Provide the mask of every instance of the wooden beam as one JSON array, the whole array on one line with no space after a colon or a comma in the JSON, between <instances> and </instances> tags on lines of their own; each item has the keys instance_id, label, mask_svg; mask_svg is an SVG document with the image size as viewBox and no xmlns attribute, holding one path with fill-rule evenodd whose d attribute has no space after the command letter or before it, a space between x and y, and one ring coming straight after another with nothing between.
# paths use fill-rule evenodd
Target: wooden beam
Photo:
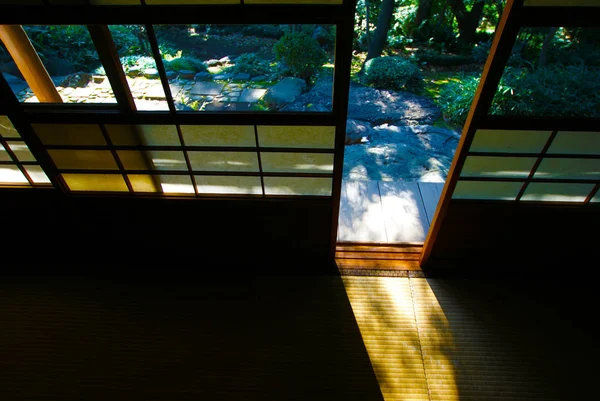
<instances>
[{"instance_id":1,"label":"wooden beam","mask_svg":"<svg viewBox=\"0 0 600 401\"><path fill-rule=\"evenodd\" d=\"M48 73L22 26L18 25L0 25L0 39L3 43L26 81L40 102L58 103L62 103L62 99L55 87Z\"/></svg>"}]
</instances>

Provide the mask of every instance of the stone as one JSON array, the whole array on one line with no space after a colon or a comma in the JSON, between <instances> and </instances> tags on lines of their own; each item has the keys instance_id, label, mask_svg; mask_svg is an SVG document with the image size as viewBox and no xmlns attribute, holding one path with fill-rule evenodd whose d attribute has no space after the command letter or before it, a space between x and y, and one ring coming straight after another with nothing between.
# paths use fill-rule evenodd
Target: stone
<instances>
[{"instance_id":1,"label":"stone","mask_svg":"<svg viewBox=\"0 0 600 401\"><path fill-rule=\"evenodd\" d=\"M193 85L191 90L191 94L196 95L216 95L220 94L224 86L223 84L219 84L214 82L199 82Z\"/></svg>"},{"instance_id":2,"label":"stone","mask_svg":"<svg viewBox=\"0 0 600 401\"><path fill-rule=\"evenodd\" d=\"M211 67L221 66L223 64L220 60L212 59L205 62L206 66Z\"/></svg>"},{"instance_id":3,"label":"stone","mask_svg":"<svg viewBox=\"0 0 600 401\"><path fill-rule=\"evenodd\" d=\"M228 80L233 76L230 74L219 74L212 77L214 78L212 79L217 80Z\"/></svg>"},{"instance_id":4,"label":"stone","mask_svg":"<svg viewBox=\"0 0 600 401\"><path fill-rule=\"evenodd\" d=\"M239 102L243 102L254 103L261 99L265 94L267 91L267 89L244 89L241 93L240 97L239 98Z\"/></svg>"},{"instance_id":5,"label":"stone","mask_svg":"<svg viewBox=\"0 0 600 401\"><path fill-rule=\"evenodd\" d=\"M144 97L148 99L161 100L167 99L166 98L163 87L159 84L160 85L154 85L148 88L146 92L144 93Z\"/></svg>"},{"instance_id":6,"label":"stone","mask_svg":"<svg viewBox=\"0 0 600 401\"><path fill-rule=\"evenodd\" d=\"M231 60L229 56L226 56L224 57L220 59L219 58L219 62L223 65L223 64L227 64L231 63L232 60Z\"/></svg>"},{"instance_id":7,"label":"stone","mask_svg":"<svg viewBox=\"0 0 600 401\"><path fill-rule=\"evenodd\" d=\"M106 78L106 76L102 75L94 75L93 78L92 77L94 83L99 84L103 82Z\"/></svg>"},{"instance_id":8,"label":"stone","mask_svg":"<svg viewBox=\"0 0 600 401\"><path fill-rule=\"evenodd\" d=\"M190 70L180 70L179 73L179 77L183 79L189 80L193 80L195 77L195 72Z\"/></svg>"},{"instance_id":9,"label":"stone","mask_svg":"<svg viewBox=\"0 0 600 401\"><path fill-rule=\"evenodd\" d=\"M345 144L349 145L367 142L369 138L373 133L373 129L370 123L358 120L348 119L346 126L346 137Z\"/></svg>"},{"instance_id":10,"label":"stone","mask_svg":"<svg viewBox=\"0 0 600 401\"><path fill-rule=\"evenodd\" d=\"M210 73L206 72L199 72L194 77L196 82L212 81L212 76Z\"/></svg>"},{"instance_id":11,"label":"stone","mask_svg":"<svg viewBox=\"0 0 600 401\"><path fill-rule=\"evenodd\" d=\"M88 98L92 93L94 89L89 87L85 87L87 88L75 88L73 92L70 95L70 97L75 98Z\"/></svg>"},{"instance_id":12,"label":"stone","mask_svg":"<svg viewBox=\"0 0 600 401\"><path fill-rule=\"evenodd\" d=\"M132 67L127 71L127 75L130 77L136 77L142 75L142 70L138 67Z\"/></svg>"},{"instance_id":13,"label":"stone","mask_svg":"<svg viewBox=\"0 0 600 401\"><path fill-rule=\"evenodd\" d=\"M266 79L268 78L264 75L259 75L261 76L256 76L251 78L250 81L255 82L260 82L268 80Z\"/></svg>"},{"instance_id":14,"label":"stone","mask_svg":"<svg viewBox=\"0 0 600 401\"><path fill-rule=\"evenodd\" d=\"M62 95L68 96L69 95L74 91L74 88L64 88L62 91Z\"/></svg>"},{"instance_id":15,"label":"stone","mask_svg":"<svg viewBox=\"0 0 600 401\"><path fill-rule=\"evenodd\" d=\"M250 78L250 74L246 73L240 73L236 75L235 75L233 79L235 81L239 81L237 82L244 81L248 81Z\"/></svg>"},{"instance_id":16,"label":"stone","mask_svg":"<svg viewBox=\"0 0 600 401\"><path fill-rule=\"evenodd\" d=\"M79 73L72 74L68 76L57 86L70 87L83 87L87 85L92 79L92 75L88 73L79 72Z\"/></svg>"},{"instance_id":17,"label":"stone","mask_svg":"<svg viewBox=\"0 0 600 401\"><path fill-rule=\"evenodd\" d=\"M302 79L291 77L286 77L268 90L264 97L265 101L276 106L283 106L294 101L306 88L306 82Z\"/></svg>"},{"instance_id":18,"label":"stone","mask_svg":"<svg viewBox=\"0 0 600 401\"><path fill-rule=\"evenodd\" d=\"M166 71L166 76L169 81L173 80L178 77L178 73L174 71Z\"/></svg>"},{"instance_id":19,"label":"stone","mask_svg":"<svg viewBox=\"0 0 600 401\"><path fill-rule=\"evenodd\" d=\"M144 77L145 77L149 79L154 79L159 78L159 73L157 69L153 68L149 68L144 71Z\"/></svg>"}]
</instances>

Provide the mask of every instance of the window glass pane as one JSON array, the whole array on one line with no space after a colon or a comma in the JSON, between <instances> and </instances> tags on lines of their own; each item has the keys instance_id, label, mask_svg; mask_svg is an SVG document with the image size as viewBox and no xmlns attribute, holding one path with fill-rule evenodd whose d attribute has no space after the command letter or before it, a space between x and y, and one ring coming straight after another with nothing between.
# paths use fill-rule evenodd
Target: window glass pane
<instances>
[{"instance_id":1,"label":"window glass pane","mask_svg":"<svg viewBox=\"0 0 600 401\"><path fill-rule=\"evenodd\" d=\"M50 156L58 169L74 169L91 170L95 169L100 170L117 170L118 167L110 151L88 150L47 150Z\"/></svg>"},{"instance_id":2,"label":"window glass pane","mask_svg":"<svg viewBox=\"0 0 600 401\"><path fill-rule=\"evenodd\" d=\"M183 151L117 151L118 155L123 165L126 170L173 170L178 171L187 170L187 165Z\"/></svg>"},{"instance_id":3,"label":"window glass pane","mask_svg":"<svg viewBox=\"0 0 600 401\"><path fill-rule=\"evenodd\" d=\"M1 144L0 145L0 161L13 161L9 154Z\"/></svg>"},{"instance_id":4,"label":"window glass pane","mask_svg":"<svg viewBox=\"0 0 600 401\"><path fill-rule=\"evenodd\" d=\"M17 166L11 165L0 165L0 184L29 184L26 178Z\"/></svg>"},{"instance_id":5,"label":"window glass pane","mask_svg":"<svg viewBox=\"0 0 600 401\"><path fill-rule=\"evenodd\" d=\"M130 145L134 146L142 144L141 137L137 130L135 126L131 125L105 125L105 128L112 143L118 146Z\"/></svg>"},{"instance_id":6,"label":"window glass pane","mask_svg":"<svg viewBox=\"0 0 600 401\"><path fill-rule=\"evenodd\" d=\"M161 186L163 193L168 194L186 194L195 193L195 191L190 177L181 175L160 175L159 178Z\"/></svg>"},{"instance_id":7,"label":"window glass pane","mask_svg":"<svg viewBox=\"0 0 600 401\"><path fill-rule=\"evenodd\" d=\"M489 112L496 115L571 117L600 117L600 40L600 32L597 28L527 27L521 29Z\"/></svg>"},{"instance_id":8,"label":"window glass pane","mask_svg":"<svg viewBox=\"0 0 600 401\"><path fill-rule=\"evenodd\" d=\"M460 181L459 179L452 196L453 199L476 199L489 200L515 200L523 184L519 182L501 182L479 181Z\"/></svg>"},{"instance_id":9,"label":"window glass pane","mask_svg":"<svg viewBox=\"0 0 600 401\"><path fill-rule=\"evenodd\" d=\"M536 170L533 178L564 179L573 179L596 180L600 180L600 159L572 159L544 158Z\"/></svg>"},{"instance_id":10,"label":"window glass pane","mask_svg":"<svg viewBox=\"0 0 600 401\"><path fill-rule=\"evenodd\" d=\"M561 153L568 154L600 154L600 132L579 132L560 131L557 134L547 152L551 154Z\"/></svg>"},{"instance_id":11,"label":"window glass pane","mask_svg":"<svg viewBox=\"0 0 600 401\"><path fill-rule=\"evenodd\" d=\"M20 135L13 125L9 118L6 116L0 116L0 136L4 138L20 138Z\"/></svg>"},{"instance_id":12,"label":"window glass pane","mask_svg":"<svg viewBox=\"0 0 600 401\"><path fill-rule=\"evenodd\" d=\"M26 33L64 103L116 103L113 92L97 53L87 28L82 25L24 25L23 28ZM0 69L8 79L13 90L21 102L39 102L26 79L34 79L23 76L17 64L9 63L0 64Z\"/></svg>"},{"instance_id":13,"label":"window glass pane","mask_svg":"<svg viewBox=\"0 0 600 401\"><path fill-rule=\"evenodd\" d=\"M290 172L313 173L333 173L333 154L327 154L292 153L281 153L261 152L261 160L263 171L268 172Z\"/></svg>"},{"instance_id":14,"label":"window glass pane","mask_svg":"<svg viewBox=\"0 0 600 401\"><path fill-rule=\"evenodd\" d=\"M242 2L239 0L146 0L146 4L151 5L172 5L193 4L239 4Z\"/></svg>"},{"instance_id":15,"label":"window glass pane","mask_svg":"<svg viewBox=\"0 0 600 401\"><path fill-rule=\"evenodd\" d=\"M265 195L308 195L331 196L332 190L332 179L328 178L280 177L264 177L265 191Z\"/></svg>"},{"instance_id":16,"label":"window glass pane","mask_svg":"<svg viewBox=\"0 0 600 401\"><path fill-rule=\"evenodd\" d=\"M106 142L98 125L70 124L32 124L37 135L44 145L106 145Z\"/></svg>"},{"instance_id":17,"label":"window glass pane","mask_svg":"<svg viewBox=\"0 0 600 401\"><path fill-rule=\"evenodd\" d=\"M541 152L552 132L546 131L529 131L485 130L477 130L469 151L490 152L532 153L537 153Z\"/></svg>"},{"instance_id":18,"label":"window glass pane","mask_svg":"<svg viewBox=\"0 0 600 401\"><path fill-rule=\"evenodd\" d=\"M7 143L9 147L13 152L16 156L18 160L22 162L31 161L37 161L33 155L30 151L27 145L23 142L11 142L13 141Z\"/></svg>"},{"instance_id":19,"label":"window glass pane","mask_svg":"<svg viewBox=\"0 0 600 401\"><path fill-rule=\"evenodd\" d=\"M193 170L198 171L228 171L251 172L259 172L259 167L257 154L254 152L197 152L191 151L187 153Z\"/></svg>"},{"instance_id":20,"label":"window glass pane","mask_svg":"<svg viewBox=\"0 0 600 401\"><path fill-rule=\"evenodd\" d=\"M247 4L342 4L343 0L245 0L244 3Z\"/></svg>"},{"instance_id":21,"label":"window glass pane","mask_svg":"<svg viewBox=\"0 0 600 401\"><path fill-rule=\"evenodd\" d=\"M130 174L128 177L134 191L137 192L143 192L154 193L159 191L158 186L157 188L158 177L156 177L156 181L152 176L148 175L134 174Z\"/></svg>"},{"instance_id":22,"label":"window glass pane","mask_svg":"<svg viewBox=\"0 0 600 401\"><path fill-rule=\"evenodd\" d=\"M186 146L229 146L256 147L256 142L255 135L253 126L196 126L182 125L181 129Z\"/></svg>"},{"instance_id":23,"label":"window glass pane","mask_svg":"<svg viewBox=\"0 0 600 401\"><path fill-rule=\"evenodd\" d=\"M198 192L204 194L256 194L258 195L262 194L261 182L260 177L246 177L224 176L195 176Z\"/></svg>"},{"instance_id":24,"label":"window glass pane","mask_svg":"<svg viewBox=\"0 0 600 401\"><path fill-rule=\"evenodd\" d=\"M93 5L141 5L140 0L88 0L89 3Z\"/></svg>"},{"instance_id":25,"label":"window glass pane","mask_svg":"<svg viewBox=\"0 0 600 401\"><path fill-rule=\"evenodd\" d=\"M171 125L140 125L139 130L142 136L145 145L155 146L181 146L178 135L177 128Z\"/></svg>"},{"instance_id":26,"label":"window glass pane","mask_svg":"<svg viewBox=\"0 0 600 401\"><path fill-rule=\"evenodd\" d=\"M521 199L527 201L567 202L583 202L590 193L594 186L593 184L549 183L529 183Z\"/></svg>"},{"instance_id":27,"label":"window glass pane","mask_svg":"<svg viewBox=\"0 0 600 401\"><path fill-rule=\"evenodd\" d=\"M291 111L330 112L332 105L333 62L335 38L334 25L295 25L293 34L291 25L215 25L190 24L186 25L158 25L154 26L176 108L182 111L208 111L213 112L244 111L262 112ZM319 89L319 101L315 102L302 95L314 87ZM312 37L318 29L322 40L318 41ZM282 66L285 58L286 66Z\"/></svg>"},{"instance_id":28,"label":"window glass pane","mask_svg":"<svg viewBox=\"0 0 600 401\"><path fill-rule=\"evenodd\" d=\"M126 192L128 191L127 186L122 176L118 174L62 174L63 178L71 191L93 191Z\"/></svg>"},{"instance_id":29,"label":"window glass pane","mask_svg":"<svg viewBox=\"0 0 600 401\"><path fill-rule=\"evenodd\" d=\"M261 147L322 148L331 149L335 148L335 127L317 126L258 126L259 143Z\"/></svg>"},{"instance_id":30,"label":"window glass pane","mask_svg":"<svg viewBox=\"0 0 600 401\"><path fill-rule=\"evenodd\" d=\"M50 183L50 181L48 177L40 166L25 166L25 169L34 183L39 184Z\"/></svg>"},{"instance_id":31,"label":"window glass pane","mask_svg":"<svg viewBox=\"0 0 600 401\"><path fill-rule=\"evenodd\" d=\"M595 196L589 201L595 203L596 203L600 202L600 192L597 192Z\"/></svg>"},{"instance_id":32,"label":"window glass pane","mask_svg":"<svg viewBox=\"0 0 600 401\"><path fill-rule=\"evenodd\" d=\"M130 88L137 110L169 110L165 94L151 49L146 30L144 25L110 25L109 28Z\"/></svg>"},{"instance_id":33,"label":"window glass pane","mask_svg":"<svg viewBox=\"0 0 600 401\"><path fill-rule=\"evenodd\" d=\"M494 177L517 178L526 178L529 174L537 158L497 157L490 157L468 156L462 169L460 176L465 177Z\"/></svg>"}]
</instances>

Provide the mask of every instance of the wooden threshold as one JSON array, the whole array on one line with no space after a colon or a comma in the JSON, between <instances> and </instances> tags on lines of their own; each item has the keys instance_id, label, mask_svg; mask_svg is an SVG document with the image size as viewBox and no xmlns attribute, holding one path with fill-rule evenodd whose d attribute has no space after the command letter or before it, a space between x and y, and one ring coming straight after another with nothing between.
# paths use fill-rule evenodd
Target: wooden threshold
<instances>
[{"instance_id":1,"label":"wooden threshold","mask_svg":"<svg viewBox=\"0 0 600 401\"><path fill-rule=\"evenodd\" d=\"M407 244L386 244L382 245L361 243L337 243L335 257L336 263L341 275L356 275L408 277L419 277L423 274L419 261L422 251L423 245L411 243Z\"/></svg>"}]
</instances>

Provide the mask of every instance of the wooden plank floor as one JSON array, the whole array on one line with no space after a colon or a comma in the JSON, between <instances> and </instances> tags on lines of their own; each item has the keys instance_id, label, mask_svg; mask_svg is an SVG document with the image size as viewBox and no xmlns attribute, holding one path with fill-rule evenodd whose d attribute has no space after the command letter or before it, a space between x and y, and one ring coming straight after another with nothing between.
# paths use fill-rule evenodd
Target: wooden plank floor
<instances>
[{"instance_id":1,"label":"wooden plank floor","mask_svg":"<svg viewBox=\"0 0 600 401\"><path fill-rule=\"evenodd\" d=\"M342 186L338 235L339 242L406 243L420 243L424 242L442 191L444 183L430 183L395 181L391 182L377 181L360 181L344 180Z\"/></svg>"}]
</instances>

